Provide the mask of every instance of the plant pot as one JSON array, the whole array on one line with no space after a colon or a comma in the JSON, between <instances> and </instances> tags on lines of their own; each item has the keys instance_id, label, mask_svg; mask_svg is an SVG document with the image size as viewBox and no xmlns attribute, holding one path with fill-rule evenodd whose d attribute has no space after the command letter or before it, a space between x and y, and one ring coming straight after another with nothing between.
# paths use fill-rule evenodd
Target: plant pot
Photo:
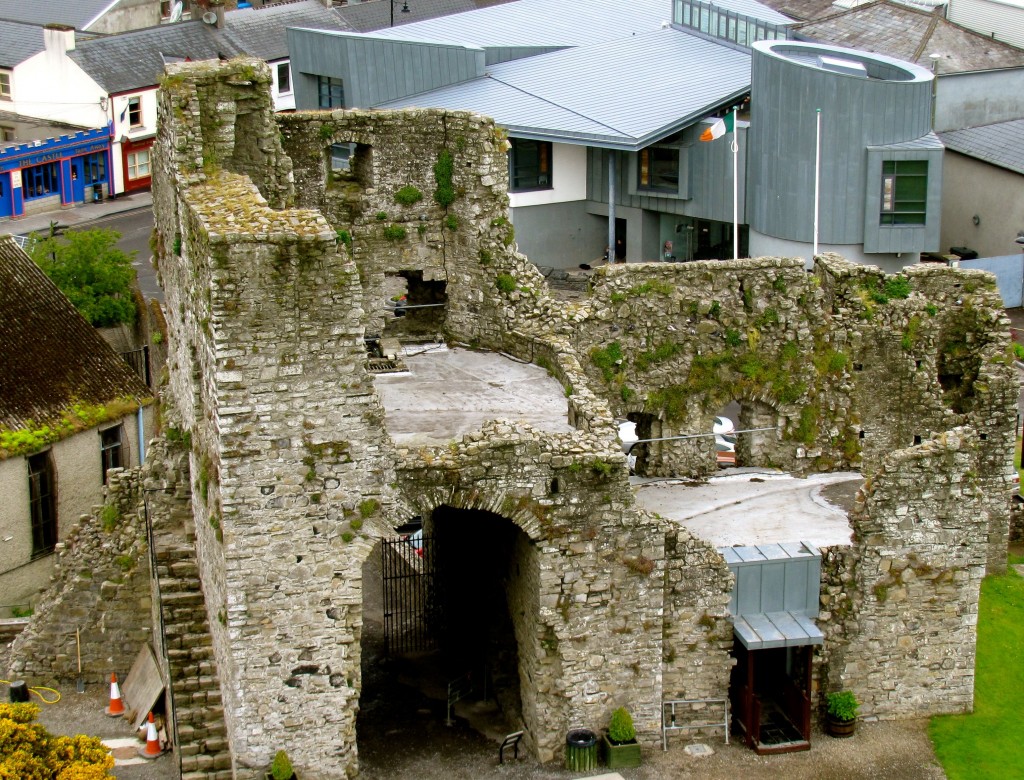
<instances>
[{"instance_id":1,"label":"plant pot","mask_svg":"<svg viewBox=\"0 0 1024 780\"><path fill-rule=\"evenodd\" d=\"M635 741L629 743L617 744L611 742L606 732L602 736L602 743L604 759L607 767L611 769L640 767L641 763L641 745Z\"/></svg>"},{"instance_id":2,"label":"plant pot","mask_svg":"<svg viewBox=\"0 0 1024 780\"><path fill-rule=\"evenodd\" d=\"M857 723L856 719L846 720L840 720L831 715L827 715L826 722L826 731L832 736L838 738L848 738L854 735Z\"/></svg>"}]
</instances>

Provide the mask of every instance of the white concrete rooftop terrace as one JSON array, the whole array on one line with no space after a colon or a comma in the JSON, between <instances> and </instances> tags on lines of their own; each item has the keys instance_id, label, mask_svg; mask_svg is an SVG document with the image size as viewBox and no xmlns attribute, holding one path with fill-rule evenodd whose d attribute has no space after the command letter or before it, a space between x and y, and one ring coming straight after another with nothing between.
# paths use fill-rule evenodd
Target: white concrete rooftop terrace
<instances>
[{"instance_id":1,"label":"white concrete rooftop terrace","mask_svg":"<svg viewBox=\"0 0 1024 780\"><path fill-rule=\"evenodd\" d=\"M542 368L495 353L433 345L405 345L402 358L409 371L375 375L375 385L385 411L385 424L392 439L401 446L434 446L460 439L492 419L527 423L539 430L556 433L573 431L567 420L567 401L562 386ZM680 523L717 547L807 541L819 547L850 543L851 530L847 517L855 492L864 480L859 473L846 472L798 478L772 469L741 468L725 470L705 483L681 480L631 478L639 506Z\"/></svg>"}]
</instances>

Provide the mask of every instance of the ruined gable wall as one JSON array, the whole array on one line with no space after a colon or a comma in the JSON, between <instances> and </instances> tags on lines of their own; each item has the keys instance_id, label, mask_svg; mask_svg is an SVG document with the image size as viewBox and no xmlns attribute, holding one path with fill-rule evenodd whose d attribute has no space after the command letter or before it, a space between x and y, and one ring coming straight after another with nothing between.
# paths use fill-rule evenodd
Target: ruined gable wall
<instances>
[{"instance_id":1,"label":"ruined gable wall","mask_svg":"<svg viewBox=\"0 0 1024 780\"><path fill-rule=\"evenodd\" d=\"M623 456L605 436L542 433L527 426L492 423L448 447L421 450L399 449L399 478L404 492L417 500L416 511L426 517L438 506L485 510L509 519L528 535L538 566L538 613L513 614L523 672L521 683L525 723L540 759L549 760L561 756L567 724L582 724L599 731L617 706L629 707L642 740L652 745L659 737L662 663L661 636L665 567L664 528L659 520L636 510L623 467Z\"/></svg>"},{"instance_id":2,"label":"ruined gable wall","mask_svg":"<svg viewBox=\"0 0 1024 780\"><path fill-rule=\"evenodd\" d=\"M844 576L834 569L825 575L836 587L827 587L829 615L823 620L843 626L841 632L827 630L823 684L827 690L852 689L861 702L861 715L893 718L970 711L973 704L974 665L978 597L985 564L988 517L978 510L978 433L966 427L940 434L917 447L891 453L860 494L853 513L855 567Z\"/></svg>"}]
</instances>

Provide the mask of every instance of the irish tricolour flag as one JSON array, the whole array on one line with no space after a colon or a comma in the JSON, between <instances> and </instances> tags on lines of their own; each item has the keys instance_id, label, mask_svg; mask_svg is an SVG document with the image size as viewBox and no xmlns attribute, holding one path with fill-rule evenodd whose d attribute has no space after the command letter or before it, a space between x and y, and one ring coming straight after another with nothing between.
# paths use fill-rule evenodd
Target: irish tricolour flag
<instances>
[{"instance_id":1,"label":"irish tricolour flag","mask_svg":"<svg viewBox=\"0 0 1024 780\"><path fill-rule=\"evenodd\" d=\"M703 131L698 140L707 142L715 140L726 134L734 131L734 112L731 112L724 117Z\"/></svg>"}]
</instances>

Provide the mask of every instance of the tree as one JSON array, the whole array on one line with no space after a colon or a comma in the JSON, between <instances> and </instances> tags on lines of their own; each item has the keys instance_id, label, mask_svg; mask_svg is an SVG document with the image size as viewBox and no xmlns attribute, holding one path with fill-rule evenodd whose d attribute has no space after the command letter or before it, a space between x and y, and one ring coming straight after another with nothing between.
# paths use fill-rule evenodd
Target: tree
<instances>
[{"instance_id":1,"label":"tree","mask_svg":"<svg viewBox=\"0 0 1024 780\"><path fill-rule=\"evenodd\" d=\"M49 238L33 234L30 252L33 259L66 296L91 325L98 327L135 322L136 310L132 289L135 273L133 263L135 252L128 254L115 246L122 235L113 229L94 229L68 232L60 238L53 229Z\"/></svg>"}]
</instances>

